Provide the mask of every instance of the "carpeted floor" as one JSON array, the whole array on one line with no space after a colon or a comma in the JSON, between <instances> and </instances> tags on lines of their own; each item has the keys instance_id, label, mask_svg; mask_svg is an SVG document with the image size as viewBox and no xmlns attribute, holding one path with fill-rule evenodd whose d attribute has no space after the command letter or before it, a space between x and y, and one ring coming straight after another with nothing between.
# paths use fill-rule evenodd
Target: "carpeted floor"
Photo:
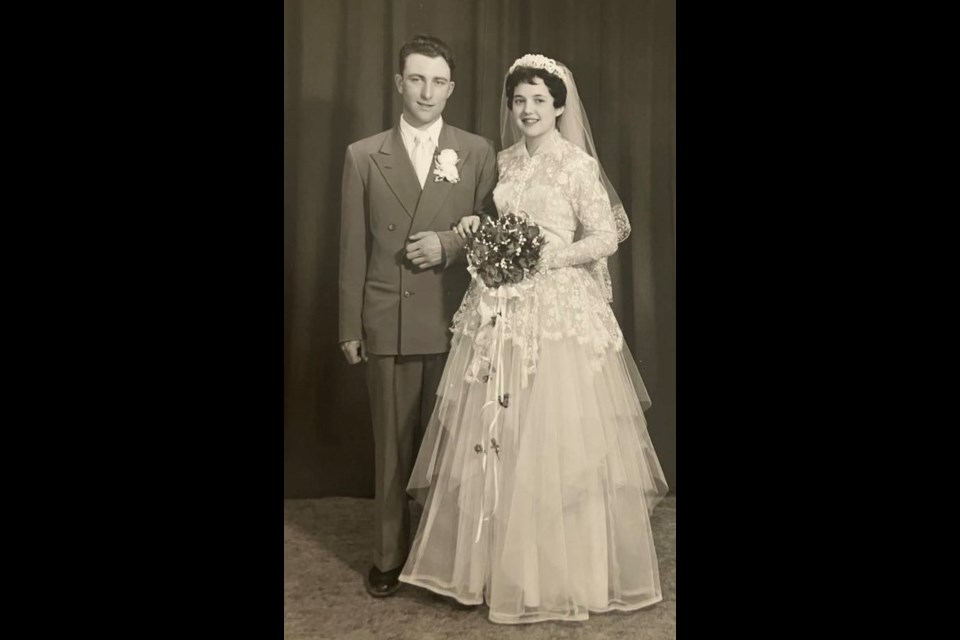
<instances>
[{"instance_id":1,"label":"carpeted floor","mask_svg":"<svg viewBox=\"0 0 960 640\"><path fill-rule=\"evenodd\" d=\"M369 569L370 529L373 521L371 500L352 498L332 498L284 501L284 637L290 640L339 638L358 639L364 638L434 640L445 638L472 640L483 638L522 638L526 640L545 640L557 638L578 638L672 640L676 638L676 498L672 496L664 500L654 511L653 524L664 598L662 602L637 612L593 614L588 621L577 623L548 622L529 625L505 626L488 622L486 608L482 606L472 610L458 609L452 601L405 584L393 598L373 599L364 590L362 576Z\"/></svg>"}]
</instances>

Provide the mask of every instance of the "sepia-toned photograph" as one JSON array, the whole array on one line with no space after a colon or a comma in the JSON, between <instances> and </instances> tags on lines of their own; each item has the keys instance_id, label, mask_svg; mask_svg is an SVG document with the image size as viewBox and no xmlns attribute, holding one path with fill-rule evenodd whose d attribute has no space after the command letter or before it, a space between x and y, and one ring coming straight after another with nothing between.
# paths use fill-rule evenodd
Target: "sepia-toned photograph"
<instances>
[{"instance_id":1,"label":"sepia-toned photograph","mask_svg":"<svg viewBox=\"0 0 960 640\"><path fill-rule=\"evenodd\" d=\"M663 640L676 638L676 4L666 0L284 0L284 639L593 638Z\"/></svg>"}]
</instances>

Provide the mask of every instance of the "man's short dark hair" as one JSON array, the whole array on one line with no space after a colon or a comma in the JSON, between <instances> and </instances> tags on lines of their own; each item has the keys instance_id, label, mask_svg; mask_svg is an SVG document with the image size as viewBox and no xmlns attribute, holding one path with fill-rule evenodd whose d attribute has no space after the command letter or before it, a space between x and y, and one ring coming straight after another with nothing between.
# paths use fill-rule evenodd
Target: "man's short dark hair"
<instances>
[{"instance_id":1,"label":"man's short dark hair","mask_svg":"<svg viewBox=\"0 0 960 640\"><path fill-rule=\"evenodd\" d=\"M431 58L442 57L447 63L450 69L451 75L451 80L455 67L454 57L452 49L441 39L429 35L419 34L403 44L399 53L399 72L402 77L406 58L411 54L421 54Z\"/></svg>"}]
</instances>

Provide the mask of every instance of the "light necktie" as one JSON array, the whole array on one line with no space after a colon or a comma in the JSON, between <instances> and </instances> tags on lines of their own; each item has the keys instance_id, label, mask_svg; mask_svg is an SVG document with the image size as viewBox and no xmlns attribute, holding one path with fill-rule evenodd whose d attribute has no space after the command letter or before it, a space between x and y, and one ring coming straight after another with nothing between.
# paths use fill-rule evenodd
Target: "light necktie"
<instances>
[{"instance_id":1,"label":"light necktie","mask_svg":"<svg viewBox=\"0 0 960 640\"><path fill-rule=\"evenodd\" d=\"M413 164L422 188L425 186L426 179L429 173L433 153L432 142L428 135L416 136L412 156Z\"/></svg>"}]
</instances>

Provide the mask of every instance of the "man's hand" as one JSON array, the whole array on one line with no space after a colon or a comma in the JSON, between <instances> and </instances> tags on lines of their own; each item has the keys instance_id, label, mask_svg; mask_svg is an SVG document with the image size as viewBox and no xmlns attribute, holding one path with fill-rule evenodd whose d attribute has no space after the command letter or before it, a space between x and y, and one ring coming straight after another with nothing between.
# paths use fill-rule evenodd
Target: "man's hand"
<instances>
[{"instance_id":1,"label":"man's hand","mask_svg":"<svg viewBox=\"0 0 960 640\"><path fill-rule=\"evenodd\" d=\"M406 258L419 268L424 269L431 268L443 264L443 252L439 237L435 231L426 231L414 234L409 237L406 247Z\"/></svg>"},{"instance_id":2,"label":"man's hand","mask_svg":"<svg viewBox=\"0 0 960 640\"><path fill-rule=\"evenodd\" d=\"M341 343L340 346L349 364L353 365L363 361L365 362L369 359L366 351L364 340L353 340L351 341L346 341Z\"/></svg>"}]
</instances>

